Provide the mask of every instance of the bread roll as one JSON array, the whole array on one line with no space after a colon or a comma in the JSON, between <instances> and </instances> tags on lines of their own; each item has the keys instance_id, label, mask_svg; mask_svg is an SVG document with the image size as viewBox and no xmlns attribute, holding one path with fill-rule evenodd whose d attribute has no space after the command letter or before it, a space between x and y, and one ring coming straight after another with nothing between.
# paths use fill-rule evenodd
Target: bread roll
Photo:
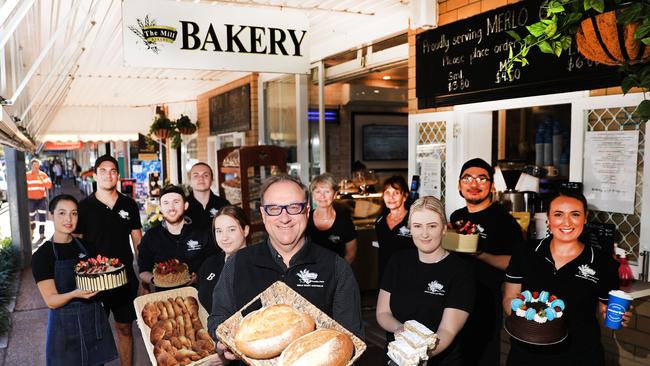
<instances>
[{"instance_id":1,"label":"bread roll","mask_svg":"<svg viewBox=\"0 0 650 366\"><path fill-rule=\"evenodd\" d=\"M354 352L354 346L349 336L336 330L323 328L305 335L295 340L282 352L278 364L280 366L342 366L347 364L352 357Z\"/></svg>"},{"instance_id":2,"label":"bread roll","mask_svg":"<svg viewBox=\"0 0 650 366\"><path fill-rule=\"evenodd\" d=\"M272 305L253 312L244 317L236 330L234 338L237 349L245 355L255 359L266 359L274 357L278 355L294 340L314 330L315 326L314 320L308 315L299 312L289 305Z\"/></svg>"},{"instance_id":3,"label":"bread roll","mask_svg":"<svg viewBox=\"0 0 650 366\"><path fill-rule=\"evenodd\" d=\"M154 303L147 303L144 307L142 311L142 317L145 324L151 328L158 320L158 316L160 313L157 307Z\"/></svg>"}]
</instances>

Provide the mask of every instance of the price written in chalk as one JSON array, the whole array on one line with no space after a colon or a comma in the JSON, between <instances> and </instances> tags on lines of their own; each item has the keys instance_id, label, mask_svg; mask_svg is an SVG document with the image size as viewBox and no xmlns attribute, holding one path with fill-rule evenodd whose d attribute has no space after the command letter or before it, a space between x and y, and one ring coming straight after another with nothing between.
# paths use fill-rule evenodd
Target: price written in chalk
<instances>
[{"instance_id":1,"label":"price written in chalk","mask_svg":"<svg viewBox=\"0 0 650 366\"><path fill-rule=\"evenodd\" d=\"M503 82L512 82L516 80L519 80L521 76L521 72L519 68L514 68L511 72L511 77L508 76L508 73L504 70L500 70L496 72L495 84L499 84Z\"/></svg>"},{"instance_id":2,"label":"price written in chalk","mask_svg":"<svg viewBox=\"0 0 650 366\"><path fill-rule=\"evenodd\" d=\"M448 72L448 91L461 91L470 88L470 80L463 77L463 69L457 72Z\"/></svg>"}]
</instances>

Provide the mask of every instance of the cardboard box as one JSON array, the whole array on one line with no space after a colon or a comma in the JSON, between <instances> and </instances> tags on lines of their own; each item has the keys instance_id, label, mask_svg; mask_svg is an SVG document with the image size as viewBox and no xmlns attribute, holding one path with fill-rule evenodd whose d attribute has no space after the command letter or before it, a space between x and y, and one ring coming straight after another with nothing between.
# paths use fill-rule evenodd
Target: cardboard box
<instances>
[{"instance_id":1,"label":"cardboard box","mask_svg":"<svg viewBox=\"0 0 650 366\"><path fill-rule=\"evenodd\" d=\"M134 301L134 305L137 317L137 324L140 329L146 349L152 365L158 365L153 352L154 345L150 341L150 328L144 322L142 315L142 310L147 303L152 302L166 300L169 298L175 298L178 296L184 297L191 296L197 299L199 307L199 318L205 330L207 330L207 323L208 313L201 304L198 299L198 291L193 287L188 286L172 290L157 292L137 297ZM199 360L191 363L187 366L196 366L208 364L208 361L219 357L215 354L214 354Z\"/></svg>"},{"instance_id":2,"label":"cardboard box","mask_svg":"<svg viewBox=\"0 0 650 366\"><path fill-rule=\"evenodd\" d=\"M467 253L473 253L477 252L477 250L479 235L477 234L472 234L468 235L458 234L455 230L448 229L446 233L443 238L442 244L443 248L452 251Z\"/></svg>"},{"instance_id":3,"label":"cardboard box","mask_svg":"<svg viewBox=\"0 0 650 366\"><path fill-rule=\"evenodd\" d=\"M281 281L277 281L239 310L217 328L216 334L218 339L227 346L231 351L239 356L247 365L258 366L266 366L277 365L280 356L275 358L266 360L259 360L250 358L245 356L236 348L234 340L234 335L242 319L241 309L245 309L255 302L259 300L263 306L267 306L277 304L287 304L292 306L299 311L310 315L314 320L316 324L316 329L325 328L335 329L346 334L351 338L355 348L355 352L352 358L347 365L353 365L366 349L366 344L357 337L328 316L304 298Z\"/></svg>"}]
</instances>

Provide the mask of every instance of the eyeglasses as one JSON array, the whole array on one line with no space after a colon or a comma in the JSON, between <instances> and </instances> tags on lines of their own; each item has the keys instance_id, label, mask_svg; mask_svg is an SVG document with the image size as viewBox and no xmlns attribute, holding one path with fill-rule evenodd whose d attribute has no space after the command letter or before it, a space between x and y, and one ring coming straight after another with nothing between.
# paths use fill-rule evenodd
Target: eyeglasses
<instances>
[{"instance_id":1,"label":"eyeglasses","mask_svg":"<svg viewBox=\"0 0 650 366\"><path fill-rule=\"evenodd\" d=\"M478 185L479 184L484 184L490 180L487 176L482 176L474 177L470 175L466 175L462 177L461 177L460 181L466 184L470 184L474 181L476 181Z\"/></svg>"},{"instance_id":2,"label":"eyeglasses","mask_svg":"<svg viewBox=\"0 0 650 366\"><path fill-rule=\"evenodd\" d=\"M281 215L283 209L290 215L298 215L304 212L307 202L301 202L299 203L292 203L288 205L264 205L262 206L266 214L270 216L277 216Z\"/></svg>"}]
</instances>

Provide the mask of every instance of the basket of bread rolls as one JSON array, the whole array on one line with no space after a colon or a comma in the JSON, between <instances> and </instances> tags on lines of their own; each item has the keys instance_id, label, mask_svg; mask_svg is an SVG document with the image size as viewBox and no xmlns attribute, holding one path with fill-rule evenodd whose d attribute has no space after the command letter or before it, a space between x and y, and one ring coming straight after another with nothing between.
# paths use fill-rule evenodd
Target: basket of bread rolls
<instances>
[{"instance_id":1,"label":"basket of bread rolls","mask_svg":"<svg viewBox=\"0 0 650 366\"><path fill-rule=\"evenodd\" d=\"M261 293L219 326L216 332L217 338L248 365L259 366L276 365L280 366L307 365L339 366L352 365L366 349L366 344L280 280ZM241 311L256 303L261 303L262 307L243 316Z\"/></svg>"},{"instance_id":2,"label":"basket of bread rolls","mask_svg":"<svg viewBox=\"0 0 650 366\"><path fill-rule=\"evenodd\" d=\"M154 293L137 297L134 301L138 324L152 365L167 366L199 365L208 364L210 360L217 357L214 343L206 330L208 313L201 305L198 300L197 290L191 286L182 288Z\"/></svg>"}]
</instances>

